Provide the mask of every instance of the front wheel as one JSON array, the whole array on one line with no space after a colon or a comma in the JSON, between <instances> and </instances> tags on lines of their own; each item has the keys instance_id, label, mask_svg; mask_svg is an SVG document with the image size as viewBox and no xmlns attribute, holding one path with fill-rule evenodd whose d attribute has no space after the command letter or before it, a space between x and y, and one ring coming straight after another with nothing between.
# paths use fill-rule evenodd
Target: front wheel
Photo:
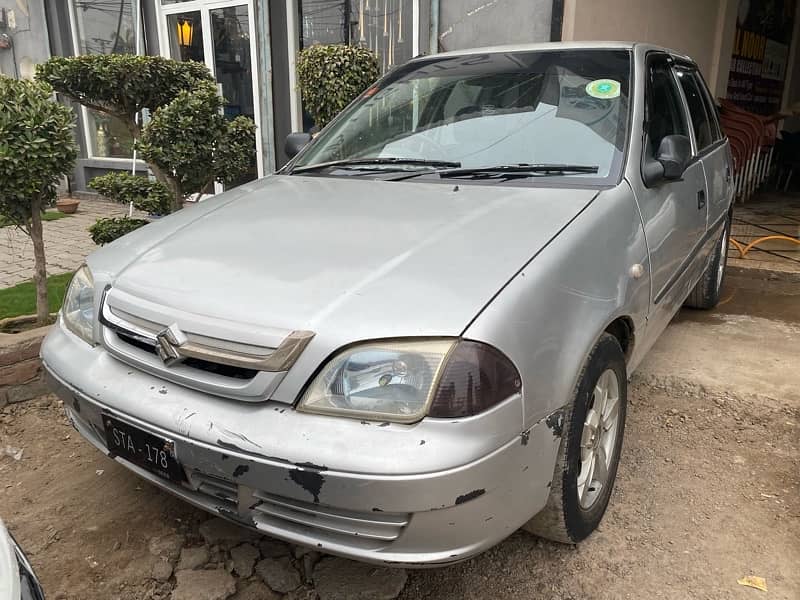
<instances>
[{"instance_id":1,"label":"front wheel","mask_svg":"<svg viewBox=\"0 0 800 600\"><path fill-rule=\"evenodd\" d=\"M719 301L726 268L731 221L729 217L725 223L721 236L714 250L714 254L700 279L685 301L684 306L691 308L703 309L707 310L715 307Z\"/></svg>"},{"instance_id":2,"label":"front wheel","mask_svg":"<svg viewBox=\"0 0 800 600\"><path fill-rule=\"evenodd\" d=\"M605 333L590 353L582 372L572 402L565 408L564 429L549 497L545 508L524 525L523 529L550 540L567 543L577 543L589 535L599 524L606 510L614 484L621 451L626 413L627 393L626 365L623 352L616 338Z\"/></svg>"}]
</instances>

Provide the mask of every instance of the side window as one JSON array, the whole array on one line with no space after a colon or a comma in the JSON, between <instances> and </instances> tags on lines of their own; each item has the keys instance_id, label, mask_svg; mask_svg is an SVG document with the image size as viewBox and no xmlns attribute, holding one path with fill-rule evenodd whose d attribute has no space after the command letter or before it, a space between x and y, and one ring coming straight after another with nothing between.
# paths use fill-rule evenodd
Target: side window
<instances>
[{"instance_id":1,"label":"side window","mask_svg":"<svg viewBox=\"0 0 800 600\"><path fill-rule=\"evenodd\" d=\"M719 117L719 112L712 95L707 85L699 71L693 71L693 75L701 91L711 127L711 131L714 142L723 139L724 135L721 129Z\"/></svg>"},{"instance_id":2,"label":"side window","mask_svg":"<svg viewBox=\"0 0 800 600\"><path fill-rule=\"evenodd\" d=\"M671 69L665 60L655 60L650 62L648 69L648 88L646 94L646 118L647 150L651 157L655 156L662 139L669 135L683 135L689 137L688 128L682 103Z\"/></svg>"},{"instance_id":3,"label":"side window","mask_svg":"<svg viewBox=\"0 0 800 600\"><path fill-rule=\"evenodd\" d=\"M699 151L703 150L715 142L708 115L706 111L706 101L692 72L684 69L679 69L676 73L687 101L694 131L697 145Z\"/></svg>"}]
</instances>

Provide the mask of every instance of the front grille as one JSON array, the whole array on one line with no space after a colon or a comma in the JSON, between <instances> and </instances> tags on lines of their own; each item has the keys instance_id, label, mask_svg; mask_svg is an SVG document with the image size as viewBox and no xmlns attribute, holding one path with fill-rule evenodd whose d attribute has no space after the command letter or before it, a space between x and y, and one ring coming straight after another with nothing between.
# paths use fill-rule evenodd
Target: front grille
<instances>
[{"instance_id":1,"label":"front grille","mask_svg":"<svg viewBox=\"0 0 800 600\"><path fill-rule=\"evenodd\" d=\"M244 380L252 379L259 372L253 369L249 369L222 364L195 358L185 358L182 362L185 366L226 377ZM125 343L156 356L157 354L155 347L130 335L117 331L116 334L119 339Z\"/></svg>"},{"instance_id":2,"label":"front grille","mask_svg":"<svg viewBox=\"0 0 800 600\"><path fill-rule=\"evenodd\" d=\"M255 522L268 530L270 526L280 529L295 530L306 534L311 533L316 537L340 543L374 549L385 546L398 538L409 521L409 514L390 514L378 512L363 513L322 506L272 495L265 492L257 491L253 494L259 501L253 506Z\"/></svg>"},{"instance_id":3,"label":"front grille","mask_svg":"<svg viewBox=\"0 0 800 600\"><path fill-rule=\"evenodd\" d=\"M222 501L228 505L228 508L235 509L238 503L238 489L236 484L220 478L205 474L199 471L194 471L189 474L190 483L195 487L198 492L214 497L218 501Z\"/></svg>"},{"instance_id":4,"label":"front grille","mask_svg":"<svg viewBox=\"0 0 800 600\"><path fill-rule=\"evenodd\" d=\"M107 287L103 293L99 313L103 345L116 358L141 370L181 385L210 394L250 402L258 402L270 397L285 375L314 336L314 332L269 328L229 319L188 313L135 297L123 291Z\"/></svg>"},{"instance_id":5,"label":"front grille","mask_svg":"<svg viewBox=\"0 0 800 600\"><path fill-rule=\"evenodd\" d=\"M398 539L409 522L411 516L406 513L399 514L376 511L366 513L340 509L292 499L257 490L245 489L246 497L254 499L248 501L253 521L258 528L268 533L294 532L306 536L311 536L323 542L335 543L372 550L383 548ZM235 482L194 470L189 473L189 485L198 492L212 498L217 507L233 511L239 511L239 488Z\"/></svg>"}]
</instances>

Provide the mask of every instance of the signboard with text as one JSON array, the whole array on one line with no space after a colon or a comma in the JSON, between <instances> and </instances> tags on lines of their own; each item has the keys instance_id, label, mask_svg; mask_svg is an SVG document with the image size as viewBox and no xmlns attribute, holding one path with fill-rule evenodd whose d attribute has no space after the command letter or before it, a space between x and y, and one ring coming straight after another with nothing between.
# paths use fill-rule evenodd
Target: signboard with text
<instances>
[{"instance_id":1,"label":"signboard with text","mask_svg":"<svg viewBox=\"0 0 800 600\"><path fill-rule=\"evenodd\" d=\"M776 113L780 109L789 56L789 51L795 14L795 0L740 0L738 17L726 97L748 111L765 115Z\"/></svg>"}]
</instances>

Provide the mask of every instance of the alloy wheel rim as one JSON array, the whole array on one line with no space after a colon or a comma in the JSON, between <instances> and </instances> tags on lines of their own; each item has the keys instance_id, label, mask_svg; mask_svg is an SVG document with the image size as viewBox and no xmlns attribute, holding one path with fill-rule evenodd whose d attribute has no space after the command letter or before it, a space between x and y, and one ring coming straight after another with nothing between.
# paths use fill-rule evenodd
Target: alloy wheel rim
<instances>
[{"instance_id":1,"label":"alloy wheel rim","mask_svg":"<svg viewBox=\"0 0 800 600\"><path fill-rule=\"evenodd\" d=\"M612 369L608 369L600 375L593 391L591 400L586 416L581 438L580 453L580 468L577 481L577 487L579 503L582 509L589 510L596 502L604 490L610 483L610 474L618 433L620 420L619 415L620 405L619 382L616 374Z\"/></svg>"}]
</instances>

